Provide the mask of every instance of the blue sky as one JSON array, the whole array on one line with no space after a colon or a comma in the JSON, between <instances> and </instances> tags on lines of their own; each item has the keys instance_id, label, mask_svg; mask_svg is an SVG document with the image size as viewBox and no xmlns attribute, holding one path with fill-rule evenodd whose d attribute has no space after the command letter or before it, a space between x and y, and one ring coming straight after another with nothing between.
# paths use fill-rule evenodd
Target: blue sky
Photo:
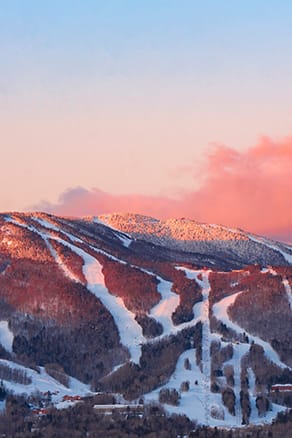
<instances>
[{"instance_id":1,"label":"blue sky","mask_svg":"<svg viewBox=\"0 0 292 438\"><path fill-rule=\"evenodd\" d=\"M291 1L255 0L135 0L100 0L58 1L0 0L0 148L6 164L0 175L0 185L7 188L11 180L11 169L17 174L19 183L0 193L0 210L23 209L43 199L53 202L68 188L79 186L89 189L95 187L113 193L140 193L152 195L174 195L198 187L205 175L200 169L207 159L211 144L218 143L243 151L257 144L261 135L268 135L276 140L291 135L292 95L292 5Z\"/></svg>"},{"instance_id":2,"label":"blue sky","mask_svg":"<svg viewBox=\"0 0 292 438\"><path fill-rule=\"evenodd\" d=\"M259 87L261 81L268 85L277 84L282 87L291 75L291 30L292 4L287 1L221 1L185 1L158 0L136 1L119 0L95 1L19 1L1 1L0 28L0 40L2 56L1 81L13 86L14 81L24 85L35 79L43 80L43 92L56 82L61 86L65 86L68 78L82 85L84 80L94 81L109 76L122 76L130 79L139 77L145 81L168 79L177 81L184 78L191 83L196 80L227 88L230 77L235 86L242 79L242 84L251 87L253 82Z\"/></svg>"}]
</instances>

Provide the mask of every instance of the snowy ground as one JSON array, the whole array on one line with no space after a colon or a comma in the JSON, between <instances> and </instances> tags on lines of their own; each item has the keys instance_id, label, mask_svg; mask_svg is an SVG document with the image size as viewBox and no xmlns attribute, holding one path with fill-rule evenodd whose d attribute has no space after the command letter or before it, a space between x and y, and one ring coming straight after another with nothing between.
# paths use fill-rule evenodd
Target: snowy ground
<instances>
[{"instance_id":1,"label":"snowy ground","mask_svg":"<svg viewBox=\"0 0 292 438\"><path fill-rule=\"evenodd\" d=\"M236 399L235 408L235 416L231 415L223 405L221 395L210 392L210 373L211 369L210 344L212 339L220 339L222 335L210 332L209 317L209 295L210 287L208 277L209 271L196 271L184 268L178 267L184 271L189 279L196 279L202 288L203 301L194 306L195 319L202 321L203 326L202 337L202 361L203 365L202 370L197 366L195 358L195 349L185 351L178 360L176 369L167 384L145 395L145 401L159 401L159 391L163 388L173 388L182 393L179 406L164 405L165 409L171 413L184 414L202 424L207 424L211 426L234 427L240 427L242 419L240 400L240 394L241 386L240 381L241 359L249 350L251 344L243 343L233 343L233 358L224 363L234 366L234 391ZM249 369L251 413L250 422L254 424L270 423L284 407L273 404L264 417L259 417L256 405L255 379L253 371ZM239 292L225 298L213 306L213 312L216 317L238 333L243 333L242 329L236 324L231 321L228 315L228 308L241 292ZM248 337L255 342L263 346L269 359L282 367L287 367L280 360L277 354L270 345L259 338L248 333ZM181 392L181 383L188 381L190 387L189 391ZM186 359L190 360L190 369L186 369L184 365Z\"/></svg>"},{"instance_id":2,"label":"snowy ground","mask_svg":"<svg viewBox=\"0 0 292 438\"><path fill-rule=\"evenodd\" d=\"M126 346L130 352L131 360L135 363L139 363L141 352L141 345L145 340L142 331L142 329L135 319L135 314L129 311L124 304L123 300L119 297L110 294L107 288L105 287L104 278L102 271L102 266L96 259L79 248L72 245L70 245L71 249L81 256L84 261L83 271L87 282L87 287L96 297L100 299L102 303L109 311L111 313L118 328L122 344Z\"/></svg>"},{"instance_id":3,"label":"snowy ground","mask_svg":"<svg viewBox=\"0 0 292 438\"><path fill-rule=\"evenodd\" d=\"M292 311L292 292L291 287L287 278L284 278L282 282L283 285L285 289L290 308ZM268 272L275 276L278 275L277 271L272 268L263 268L261 272L266 273Z\"/></svg>"},{"instance_id":4,"label":"snowy ground","mask_svg":"<svg viewBox=\"0 0 292 438\"><path fill-rule=\"evenodd\" d=\"M46 373L43 367L40 367L40 373L34 370L22 366L8 360L0 359L0 364L8 366L13 369L24 371L31 379L33 383L26 385L8 381L2 378L5 388L18 395L25 394L29 395L39 391L43 393L48 391L52 392L56 392L58 393L52 396L52 401L55 403L61 402L64 395L71 395L69 396L78 395L83 396L92 394L88 385L86 385L71 376L69 379L69 388L66 387Z\"/></svg>"},{"instance_id":5,"label":"snowy ground","mask_svg":"<svg viewBox=\"0 0 292 438\"><path fill-rule=\"evenodd\" d=\"M239 294L243 292L239 292L224 298L213 306L213 313L216 318L224 323L228 327L240 334L243 334L243 329L237 324L230 320L228 313L228 307L232 305ZM275 350L271 346L268 342L263 341L260 337L252 335L246 331L245 332L248 337L250 342L253 341L257 344L263 347L266 355L270 361L275 363L277 365L282 368L287 368L287 365L280 360L279 356Z\"/></svg>"},{"instance_id":6,"label":"snowy ground","mask_svg":"<svg viewBox=\"0 0 292 438\"><path fill-rule=\"evenodd\" d=\"M8 322L4 320L0 321L0 343L8 352L12 352L12 346L14 337L8 326Z\"/></svg>"},{"instance_id":7,"label":"snowy ground","mask_svg":"<svg viewBox=\"0 0 292 438\"><path fill-rule=\"evenodd\" d=\"M87 281L87 289L96 296L109 311L112 315L119 331L121 343L129 349L131 360L135 363L139 363L141 352L141 345L146 341L142 333L142 329L135 319L135 314L129 311L124 304L123 299L110 294L105 285L104 278L102 271L102 265L92 256L77 246L62 239L48 233L41 232L31 226L22 224L12 219L7 219L7 221L28 229L36 233L42 237L48 246L57 264L62 266L65 275L76 280L74 275L61 261L58 255L49 243L48 237L68 247L82 258L84 262L83 268L83 272ZM65 233L71 241L82 243L82 241L69 233ZM42 219L41 224L50 228L50 224Z\"/></svg>"},{"instance_id":8,"label":"snowy ground","mask_svg":"<svg viewBox=\"0 0 292 438\"><path fill-rule=\"evenodd\" d=\"M173 332L175 328L172 319L172 315L178 306L180 302L180 297L175 293L171 292L172 283L164 280L159 277L157 277L159 281L158 287L157 289L161 296L160 302L152 308L150 312L150 316L154 318L158 322L162 325L163 329L163 335L167 335Z\"/></svg>"},{"instance_id":9,"label":"snowy ground","mask_svg":"<svg viewBox=\"0 0 292 438\"><path fill-rule=\"evenodd\" d=\"M96 296L111 313L119 331L121 343L129 350L131 361L138 364L141 356L141 345L148 342L143 335L141 327L135 319L135 314L127 309L122 298L110 294L105 285L104 277L102 271L102 265L92 256L73 243L82 243L82 241L71 233L61 231L70 239L71 243L67 241L50 234L49 229L56 231L56 227L45 220L37 218L36 221L48 230L41 232L32 226L17 222L16 220L10 218L6 220L36 233L43 238L56 262L62 269L65 275L75 281L79 281L76 277L62 261L48 240L49 238L58 242L69 248L83 259L83 272L87 281L87 289ZM160 277L151 272L143 270L148 274L156 277L159 283L157 289L161 296L160 302L152 308L149 314L157 321L162 324L163 330L161 337L176 333L185 328L195 325L199 320L201 302L194 307L194 312L197 316L192 321L175 326L172 320L172 314L180 303L180 297L171 291L172 283L164 280ZM92 249L104 254L112 259L121 263L125 262L104 252L93 247ZM194 271L194 279L199 275L199 271Z\"/></svg>"},{"instance_id":10,"label":"snowy ground","mask_svg":"<svg viewBox=\"0 0 292 438\"><path fill-rule=\"evenodd\" d=\"M122 232L103 221L97 217L93 217L95 218L92 218L93 223L101 224L106 226L108 228L112 229L115 233L115 234L119 239L123 245L123 246L128 247L130 246L133 240L129 235L123 232Z\"/></svg>"},{"instance_id":11,"label":"snowy ground","mask_svg":"<svg viewBox=\"0 0 292 438\"><path fill-rule=\"evenodd\" d=\"M288 279L284 279L283 282L283 284L285 288L291 311L292 311L292 292L291 287L289 283Z\"/></svg>"},{"instance_id":12,"label":"snowy ground","mask_svg":"<svg viewBox=\"0 0 292 438\"><path fill-rule=\"evenodd\" d=\"M192 420L196 421L200 424L206 424L206 401L204 381L204 375L196 364L195 353L195 349L191 349L186 351L179 357L175 371L167 384L145 395L145 402L159 401L159 391L163 388L176 389L179 393L182 383L188 381L190 386L189 391L181 392L181 398L178 406L173 406L166 404L162 405L170 413L186 415ZM222 402L221 394L209 392L208 403L208 425L215 427L240 427L241 423L241 417L239 403L236 416L232 416L225 407ZM250 420L255 424L269 423L276 417L277 413L284 409L277 405L272 405L272 410L267 413L265 417L259 418L257 414L257 409L255 405L255 397L251 397L251 402L252 412ZM189 359L191 369L187 370L184 366L185 359ZM214 414L215 415L224 419L213 418Z\"/></svg>"},{"instance_id":13,"label":"snowy ground","mask_svg":"<svg viewBox=\"0 0 292 438\"><path fill-rule=\"evenodd\" d=\"M42 235L49 249L51 254L65 275L66 276L71 280L76 282L80 282L80 281L66 265L50 243L47 237L43 235Z\"/></svg>"},{"instance_id":14,"label":"snowy ground","mask_svg":"<svg viewBox=\"0 0 292 438\"><path fill-rule=\"evenodd\" d=\"M226 364L232 365L234 369L234 392L236 397L235 416L231 415L223 405L221 395L210 391L211 358L210 353L210 346L213 339L221 340L221 335L210 331L210 310L212 310L215 317L237 333L243 333L243 329L229 318L228 311L229 306L233 304L240 292L224 298L210 309L209 297L210 288L209 279L209 270L193 270L182 267L176 268L183 270L188 278L194 280L201 286L203 300L193 306L194 317L191 321L175 326L171 316L180 303L180 297L171 290L173 284L151 272L143 271L157 278L158 282L157 290L161 296L160 301L150 310L149 315L163 326L163 334L155 340L147 341L143 335L141 327L135 319L135 314L127 309L122 299L111 294L106 287L102 270L102 266L96 258L89 254L85 250L78 247L77 243L83 243L80 239L72 234L62 231L69 241L54 236L51 231L60 231L57 227L49 222L39 218L34 218L35 222L43 226L42 232L31 226L20 223L13 219L6 218L11 222L35 232L43 238L56 262L61 268L66 276L75 281L79 281L76 277L62 261L48 240L52 239L68 247L83 259L83 272L87 282L87 289L96 296L111 313L119 331L121 343L128 348L131 361L138 364L141 356L141 346L148 342L155 342L165 336L177 333L183 329L202 322L202 369L196 365L196 352L194 348L184 352L178 359L175 371L168 383L162 388L174 388L182 394L179 406L164 405L169 412L185 414L190 418L202 424L208 424L212 426L232 427L241 425L240 389L240 379L241 359L248 351L251 345L233 343L233 356ZM25 368L32 381L31 385L21 385L10 382L4 382L6 387L17 393L25 393L30 394L37 390L44 392L49 391L58 393L52 397L54 404L59 408L68 407L72 402L62 402L63 395L85 395L89 393L89 387L70 377L70 388L66 388L47 374L42 367L39 375L36 371ZM251 416L250 421L255 424L266 422L270 422L283 407L272 405L272 410L263 418L259 418L255 404L256 395L254 375L252 369L247 369L250 383ZM265 353L270 360L282 368L288 366L281 362L278 355L269 344L261 339L246 332L249 340L263 346ZM13 334L9 331L7 321L0 321L0 342L8 351L12 351ZM266 245L279 252L292 264L292 254L265 240L259 240L250 235L253 240ZM145 401L159 400L160 387L145 396ZM131 244L131 238L120 232L118 237L126 248ZM291 308L292 304L291 288L288 281L283 280ZM97 248L90 247L96 251L104 254L112 259L124 264L125 262L114 257ZM181 391L182 382L189 382L189 391ZM9 366L24 369L19 365L9 362ZM190 363L190 369L186 369L185 364L187 358ZM3 364L8 362L0 360Z\"/></svg>"},{"instance_id":15,"label":"snowy ground","mask_svg":"<svg viewBox=\"0 0 292 438\"><path fill-rule=\"evenodd\" d=\"M292 264L292 247L287 245L283 245L281 244L280 246L269 240L265 238L261 237L256 238L255 236L251 235L247 236L255 242L262 244L280 253L289 264ZM283 248L287 248L287 251L284 251Z\"/></svg>"}]
</instances>

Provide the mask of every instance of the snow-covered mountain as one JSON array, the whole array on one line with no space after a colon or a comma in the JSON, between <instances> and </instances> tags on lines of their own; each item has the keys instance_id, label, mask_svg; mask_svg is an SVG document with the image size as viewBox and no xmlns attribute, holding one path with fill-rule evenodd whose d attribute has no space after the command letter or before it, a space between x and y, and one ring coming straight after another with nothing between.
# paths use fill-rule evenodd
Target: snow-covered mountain
<instances>
[{"instance_id":1,"label":"snow-covered mountain","mask_svg":"<svg viewBox=\"0 0 292 438\"><path fill-rule=\"evenodd\" d=\"M0 215L0 378L5 389L32 398L37 391L43 395L50 392L50 402L61 408L72 402L72 398L90 396L98 391L119 394L119 398L133 403L143 397L144 402L160 402L169 412L182 413L202 424L214 426L238 426L244 423L261 423L270 421L292 401L275 386L292 384L292 291L292 247L238 230L216 225L201 224L187 219L162 221L139 215L106 215L81 219L58 217L42 213L23 214L10 213Z\"/></svg>"}]
</instances>

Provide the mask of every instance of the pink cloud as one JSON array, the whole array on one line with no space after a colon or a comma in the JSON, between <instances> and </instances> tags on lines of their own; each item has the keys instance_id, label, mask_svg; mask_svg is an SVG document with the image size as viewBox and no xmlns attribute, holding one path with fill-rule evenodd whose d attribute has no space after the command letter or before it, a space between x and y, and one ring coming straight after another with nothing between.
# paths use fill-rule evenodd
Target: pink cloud
<instances>
[{"instance_id":1,"label":"pink cloud","mask_svg":"<svg viewBox=\"0 0 292 438\"><path fill-rule=\"evenodd\" d=\"M59 203L55 205L44 203L37 208L63 215L94 215L111 212L134 212L149 215L160 218L179 217L189 217L199 221L223 224L229 226L242 228L257 233L292 242L292 136L276 143L264 136L256 146L241 152L223 145L216 145L209 150L206 168L202 170L205 176L202 184L199 189L182 194L180 198L175 200L167 197L155 197L136 194L124 195L116 195L104 192L96 188L89 190L80 187L67 190L59 199Z\"/></svg>"},{"instance_id":2,"label":"pink cloud","mask_svg":"<svg viewBox=\"0 0 292 438\"><path fill-rule=\"evenodd\" d=\"M164 197L158 197L135 194L123 195L117 195L106 192L96 188L89 190L80 187L76 187L65 191L60 197L58 204L52 204L44 202L37 206L38 209L52 212L56 214L73 216L96 215L103 213L118 212L122 213L127 212L133 212L153 216L160 218L167 218L176 215L180 208L181 200L177 201Z\"/></svg>"}]
</instances>

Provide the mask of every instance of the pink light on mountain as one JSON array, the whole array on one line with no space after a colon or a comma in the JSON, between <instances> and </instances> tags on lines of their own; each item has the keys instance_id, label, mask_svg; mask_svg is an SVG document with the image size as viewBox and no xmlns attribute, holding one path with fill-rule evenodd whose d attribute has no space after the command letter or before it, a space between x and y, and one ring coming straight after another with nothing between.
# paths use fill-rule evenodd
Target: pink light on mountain
<instances>
[{"instance_id":1,"label":"pink light on mountain","mask_svg":"<svg viewBox=\"0 0 292 438\"><path fill-rule=\"evenodd\" d=\"M218 223L234 227L239 227L253 232L292 241L292 137L276 142L264 136L258 144L244 151L238 151L224 145L215 145L209 150L206 167L202 171L205 176L204 181L199 189L184 193L177 199L162 196L158 197L134 194L117 195L105 192L95 188L88 190L80 187L67 190L60 198L57 205L43 203L37 207L63 215L94 215L113 212L132 212L149 215L163 219L174 217L187 217L209 223Z\"/></svg>"}]
</instances>

